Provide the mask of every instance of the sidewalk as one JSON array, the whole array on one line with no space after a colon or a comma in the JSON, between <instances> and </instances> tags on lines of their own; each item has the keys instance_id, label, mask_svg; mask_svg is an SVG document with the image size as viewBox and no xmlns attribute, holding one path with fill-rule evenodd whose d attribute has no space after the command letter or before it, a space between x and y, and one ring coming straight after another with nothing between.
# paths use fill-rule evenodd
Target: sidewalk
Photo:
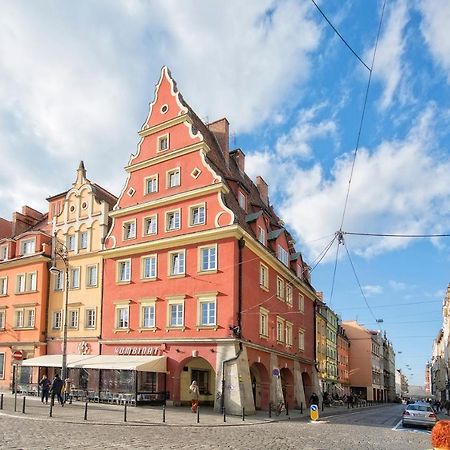
<instances>
[{"instance_id":1,"label":"sidewalk","mask_svg":"<svg viewBox=\"0 0 450 450\"><path fill-rule=\"evenodd\" d=\"M42 404L39 398L31 396L25 397L25 413L23 413L23 395L17 395L16 411L14 411L14 395L7 393L3 393L3 408L0 412L0 416L6 415L28 420L56 421L62 423L70 423L104 425L131 426L153 426L157 425L172 426L193 426L200 427L223 426L241 426L290 420L296 421L303 420L310 420L309 409L303 410L303 414L298 410L289 410L287 415L285 410L278 417L273 411L271 418L268 411L257 411L256 414L243 417L227 415L224 422L224 416L214 411L212 407L199 407L199 415L192 413L189 407L157 406L128 406L125 412L125 406L108 404L88 403L87 410L87 420L85 420L86 406L84 402L75 401L71 404L67 403L63 407L56 402L52 409L52 417L50 417L50 404ZM320 412L320 420L333 415L380 407L385 405L377 405L375 406L349 409L345 406L329 407Z\"/></svg>"}]
</instances>

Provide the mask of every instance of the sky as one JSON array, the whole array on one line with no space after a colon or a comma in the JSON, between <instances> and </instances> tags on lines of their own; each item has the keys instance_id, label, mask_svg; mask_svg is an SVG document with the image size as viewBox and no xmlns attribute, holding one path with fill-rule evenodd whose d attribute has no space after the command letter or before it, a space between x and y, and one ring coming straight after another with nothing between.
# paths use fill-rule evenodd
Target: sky
<instances>
[{"instance_id":1,"label":"sky","mask_svg":"<svg viewBox=\"0 0 450 450\"><path fill-rule=\"evenodd\" d=\"M227 0L193 0L186 2L167 0L85 0L81 2L46 0L0 0L0 216L8 219L25 204L45 212L46 198L70 188L80 160L84 160L89 178L118 196L126 179L124 168L140 140L137 134L148 113L162 65L168 65L186 101L206 123L226 116L230 123L230 148L240 147L246 155L246 170L253 179L259 174L268 182L271 202L297 240L295 245L312 268L313 285L343 320L356 320L368 328L385 330L397 353L397 366L408 376L410 384L423 385L425 365L431 356L432 344L442 324L442 303L449 281L450 238L408 239L344 235L345 247L334 242L319 264L315 265L337 232L396 234L450 234L450 41L449 37L450 3L446 0L388 0L385 8L358 147L354 157L369 75L372 60L383 4L381 0L352 1L328 0L318 4L354 52L350 51L309 0ZM349 185L348 203L343 209Z\"/></svg>"}]
</instances>

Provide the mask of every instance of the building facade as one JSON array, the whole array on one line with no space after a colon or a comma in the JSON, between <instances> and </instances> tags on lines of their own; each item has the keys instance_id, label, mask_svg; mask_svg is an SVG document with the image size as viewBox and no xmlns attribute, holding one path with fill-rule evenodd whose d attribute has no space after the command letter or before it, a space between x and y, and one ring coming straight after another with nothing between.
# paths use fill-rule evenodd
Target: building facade
<instances>
[{"instance_id":1,"label":"building facade","mask_svg":"<svg viewBox=\"0 0 450 450\"><path fill-rule=\"evenodd\" d=\"M350 346L350 342L345 332L345 330L340 323L338 325L337 338L338 380L337 384L338 394L341 396L350 394L349 362Z\"/></svg>"}]
</instances>

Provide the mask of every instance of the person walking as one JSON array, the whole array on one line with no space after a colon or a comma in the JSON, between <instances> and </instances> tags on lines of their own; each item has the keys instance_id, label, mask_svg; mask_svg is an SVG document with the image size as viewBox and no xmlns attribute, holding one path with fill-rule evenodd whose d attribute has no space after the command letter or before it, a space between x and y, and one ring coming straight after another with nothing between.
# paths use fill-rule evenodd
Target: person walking
<instances>
[{"instance_id":1,"label":"person walking","mask_svg":"<svg viewBox=\"0 0 450 450\"><path fill-rule=\"evenodd\" d=\"M191 384L189 388L189 390L191 397L191 409L193 413L197 412L197 410L199 403L199 389L196 381L194 379Z\"/></svg>"},{"instance_id":2,"label":"person walking","mask_svg":"<svg viewBox=\"0 0 450 450\"><path fill-rule=\"evenodd\" d=\"M39 384L41 391L41 402L44 403L44 399L45 399L45 403L49 403L48 402L50 387L51 383L46 374L43 374L43 375L40 381L39 380Z\"/></svg>"},{"instance_id":3,"label":"person walking","mask_svg":"<svg viewBox=\"0 0 450 450\"><path fill-rule=\"evenodd\" d=\"M56 396L57 396L61 406L64 406L64 402L63 398L61 394L62 390L64 384L59 375L60 374L56 374L52 382L50 390L52 404L54 404L55 395Z\"/></svg>"},{"instance_id":4,"label":"person walking","mask_svg":"<svg viewBox=\"0 0 450 450\"><path fill-rule=\"evenodd\" d=\"M67 402L69 399L71 404L72 402L72 400L70 395L71 393L71 382L70 378L66 378L64 382L64 402Z\"/></svg>"},{"instance_id":5,"label":"person walking","mask_svg":"<svg viewBox=\"0 0 450 450\"><path fill-rule=\"evenodd\" d=\"M313 392L310 398L310 405L314 405L318 406L319 404L319 399L318 395L314 392Z\"/></svg>"}]
</instances>

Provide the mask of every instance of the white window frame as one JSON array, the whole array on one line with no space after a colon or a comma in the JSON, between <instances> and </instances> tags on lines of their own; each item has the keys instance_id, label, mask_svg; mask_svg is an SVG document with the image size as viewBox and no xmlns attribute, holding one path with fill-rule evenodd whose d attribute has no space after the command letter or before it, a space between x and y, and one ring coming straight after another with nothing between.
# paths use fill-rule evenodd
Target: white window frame
<instances>
[{"instance_id":1,"label":"white window frame","mask_svg":"<svg viewBox=\"0 0 450 450\"><path fill-rule=\"evenodd\" d=\"M189 207L189 226L192 227L206 224L206 207L205 202L201 204L193 205ZM201 220L195 220L196 217L203 219ZM197 215L195 214L195 210L199 210L198 211ZM203 210L202 214L201 210Z\"/></svg>"},{"instance_id":2,"label":"white window frame","mask_svg":"<svg viewBox=\"0 0 450 450\"><path fill-rule=\"evenodd\" d=\"M157 234L158 227L157 218L157 214L155 214L150 216L144 217L143 222L143 236L147 236ZM152 225L152 231L148 232L147 231L149 221Z\"/></svg>"},{"instance_id":3,"label":"white window frame","mask_svg":"<svg viewBox=\"0 0 450 450\"><path fill-rule=\"evenodd\" d=\"M245 194L240 190L238 192L238 202L240 207L245 211L247 211L247 198Z\"/></svg>"},{"instance_id":4,"label":"white window frame","mask_svg":"<svg viewBox=\"0 0 450 450\"><path fill-rule=\"evenodd\" d=\"M185 301L183 296L178 298L173 298L167 301L167 328L184 328L185 324ZM172 307L176 307L177 309L181 309L181 323L178 323L178 316L177 318L177 322L175 323L172 322Z\"/></svg>"},{"instance_id":5,"label":"white window frame","mask_svg":"<svg viewBox=\"0 0 450 450\"><path fill-rule=\"evenodd\" d=\"M79 249L84 250L86 250L88 247L88 231L81 231L79 235Z\"/></svg>"},{"instance_id":6,"label":"white window frame","mask_svg":"<svg viewBox=\"0 0 450 450\"><path fill-rule=\"evenodd\" d=\"M76 238L75 234L71 234L66 236L66 246L68 251L75 251L76 245Z\"/></svg>"},{"instance_id":7,"label":"white window frame","mask_svg":"<svg viewBox=\"0 0 450 450\"><path fill-rule=\"evenodd\" d=\"M25 273L21 273L16 275L16 293L25 293L26 291L26 275Z\"/></svg>"},{"instance_id":8,"label":"white window frame","mask_svg":"<svg viewBox=\"0 0 450 450\"><path fill-rule=\"evenodd\" d=\"M284 301L285 299L285 284L283 279L279 276L277 276L276 287L276 294L277 298Z\"/></svg>"},{"instance_id":9,"label":"white window frame","mask_svg":"<svg viewBox=\"0 0 450 450\"><path fill-rule=\"evenodd\" d=\"M305 332L303 329L299 329L298 332L298 348L300 351L304 351L305 349Z\"/></svg>"},{"instance_id":10,"label":"white window frame","mask_svg":"<svg viewBox=\"0 0 450 450\"><path fill-rule=\"evenodd\" d=\"M37 272L30 272L25 275L27 275L26 286L26 291L29 292L36 292L37 290Z\"/></svg>"},{"instance_id":11,"label":"white window frame","mask_svg":"<svg viewBox=\"0 0 450 450\"><path fill-rule=\"evenodd\" d=\"M154 193L157 193L159 189L159 176L158 174L154 174L144 179L144 191L146 195ZM149 187L153 188L150 191Z\"/></svg>"},{"instance_id":12,"label":"white window frame","mask_svg":"<svg viewBox=\"0 0 450 450\"><path fill-rule=\"evenodd\" d=\"M5 329L6 319L6 309L0 309L0 330L4 330Z\"/></svg>"},{"instance_id":13,"label":"white window frame","mask_svg":"<svg viewBox=\"0 0 450 450\"><path fill-rule=\"evenodd\" d=\"M70 270L70 274L69 281L70 283L69 288L72 289L80 289L81 283L81 269L78 265L78 267L71 267ZM74 275L77 274L76 276Z\"/></svg>"},{"instance_id":14,"label":"white window frame","mask_svg":"<svg viewBox=\"0 0 450 450\"><path fill-rule=\"evenodd\" d=\"M158 270L158 261L157 254L149 254L151 255L146 255L141 258L141 279L146 280L154 280L157 278ZM152 261L154 261L154 272L147 275L146 272L146 262L147 260Z\"/></svg>"},{"instance_id":15,"label":"white window frame","mask_svg":"<svg viewBox=\"0 0 450 450\"><path fill-rule=\"evenodd\" d=\"M54 310L52 314L52 329L55 330L60 330L62 327L62 310Z\"/></svg>"},{"instance_id":16,"label":"white window frame","mask_svg":"<svg viewBox=\"0 0 450 450\"><path fill-rule=\"evenodd\" d=\"M282 262L285 266L289 267L289 252L283 247L279 244L278 243L277 250L277 256L278 260Z\"/></svg>"},{"instance_id":17,"label":"white window frame","mask_svg":"<svg viewBox=\"0 0 450 450\"><path fill-rule=\"evenodd\" d=\"M61 291L63 290L65 274L63 270L59 270L58 272L53 274L53 290L56 291Z\"/></svg>"},{"instance_id":18,"label":"white window frame","mask_svg":"<svg viewBox=\"0 0 450 450\"><path fill-rule=\"evenodd\" d=\"M286 281L285 290L285 300L288 305L292 306L293 304L293 289L292 285L287 282Z\"/></svg>"},{"instance_id":19,"label":"white window frame","mask_svg":"<svg viewBox=\"0 0 450 450\"><path fill-rule=\"evenodd\" d=\"M2 245L0 245L0 260L8 260L8 245L6 244Z\"/></svg>"},{"instance_id":20,"label":"white window frame","mask_svg":"<svg viewBox=\"0 0 450 450\"><path fill-rule=\"evenodd\" d=\"M95 307L91 308L86 308L85 311L85 328L88 329L95 329L97 325L97 311Z\"/></svg>"},{"instance_id":21,"label":"white window frame","mask_svg":"<svg viewBox=\"0 0 450 450\"><path fill-rule=\"evenodd\" d=\"M141 329L150 330L155 330L156 328L156 301L154 300L146 300L142 302L141 301L140 310L140 325ZM148 307L150 312L148 316L149 318L153 317L153 321L148 324L145 323L146 315L145 316L145 311Z\"/></svg>"},{"instance_id":22,"label":"white window frame","mask_svg":"<svg viewBox=\"0 0 450 450\"><path fill-rule=\"evenodd\" d=\"M198 247L198 272L217 272L218 260L218 248L217 244L212 244L214 245L210 245ZM206 259L206 265L204 265L205 259L204 260L205 252L207 252ZM210 253L213 249L214 253L213 257L212 259Z\"/></svg>"},{"instance_id":23,"label":"white window frame","mask_svg":"<svg viewBox=\"0 0 450 450\"><path fill-rule=\"evenodd\" d=\"M33 307L19 307L14 310L14 328L21 329L31 329L35 327L36 309L33 305Z\"/></svg>"},{"instance_id":24,"label":"white window frame","mask_svg":"<svg viewBox=\"0 0 450 450\"><path fill-rule=\"evenodd\" d=\"M165 231L168 232L175 231L181 229L181 209L177 209L175 210L167 211L165 214L165 221L166 219L165 227ZM171 223L171 219L170 216L173 216L173 224L174 226L170 228Z\"/></svg>"},{"instance_id":25,"label":"white window frame","mask_svg":"<svg viewBox=\"0 0 450 450\"><path fill-rule=\"evenodd\" d=\"M86 287L90 288L97 287L98 285L98 264L94 264L90 265L86 265ZM92 274L95 270L95 276L93 280Z\"/></svg>"},{"instance_id":26,"label":"white window frame","mask_svg":"<svg viewBox=\"0 0 450 450\"><path fill-rule=\"evenodd\" d=\"M8 292L8 277L6 276L2 276L4 277L0 277L0 296L6 296Z\"/></svg>"},{"instance_id":27,"label":"white window frame","mask_svg":"<svg viewBox=\"0 0 450 450\"><path fill-rule=\"evenodd\" d=\"M266 246L266 233L265 229L259 226L258 227L258 240L262 245Z\"/></svg>"},{"instance_id":28,"label":"white window frame","mask_svg":"<svg viewBox=\"0 0 450 450\"><path fill-rule=\"evenodd\" d=\"M118 330L129 330L130 326L130 316L129 303L125 304L120 304L116 305L115 310L115 328ZM126 311L125 317L121 317L121 311L125 312ZM121 320L124 320L124 322L121 326Z\"/></svg>"},{"instance_id":29,"label":"white window frame","mask_svg":"<svg viewBox=\"0 0 450 450\"><path fill-rule=\"evenodd\" d=\"M301 313L304 313L305 309L305 298L303 294L299 293L298 302L298 308Z\"/></svg>"},{"instance_id":30,"label":"white window frame","mask_svg":"<svg viewBox=\"0 0 450 450\"><path fill-rule=\"evenodd\" d=\"M132 269L131 258L127 259L119 260L117 261L116 272L116 282L119 283L127 283L131 282L132 274ZM128 271L128 277L122 278L122 274L126 275L127 273ZM122 266L126 270L122 271Z\"/></svg>"},{"instance_id":31,"label":"white window frame","mask_svg":"<svg viewBox=\"0 0 450 450\"><path fill-rule=\"evenodd\" d=\"M201 328L216 327L217 325L217 295L211 295L205 294L203 295L198 295L197 300L197 327ZM210 321L210 317L209 310L207 312L207 320L203 322L203 307L206 305L208 309L212 304L213 306L214 316L212 321Z\"/></svg>"},{"instance_id":32,"label":"white window frame","mask_svg":"<svg viewBox=\"0 0 450 450\"><path fill-rule=\"evenodd\" d=\"M176 167L166 172L166 188L169 189L177 187L181 185L181 169L180 167Z\"/></svg>"},{"instance_id":33,"label":"white window frame","mask_svg":"<svg viewBox=\"0 0 450 450\"><path fill-rule=\"evenodd\" d=\"M169 133L168 133L158 136L157 141L157 152L161 152L166 151L170 149L170 137ZM162 143L165 139L166 141L166 147L164 148L162 148Z\"/></svg>"},{"instance_id":34,"label":"white window frame","mask_svg":"<svg viewBox=\"0 0 450 450\"><path fill-rule=\"evenodd\" d=\"M293 343L293 323L286 321L285 336L285 340L286 346L291 347L292 347Z\"/></svg>"},{"instance_id":35,"label":"white window frame","mask_svg":"<svg viewBox=\"0 0 450 450\"><path fill-rule=\"evenodd\" d=\"M176 250L168 252L168 276L171 277L180 276L184 276L186 272L186 250L184 249L178 249L180 250ZM181 260L179 257L178 261L182 261L182 268L179 267L180 266L180 262L177 263L179 272L178 270L176 273L174 270L176 268L174 265L174 259L176 255L180 256L181 254L182 256Z\"/></svg>"},{"instance_id":36,"label":"white window frame","mask_svg":"<svg viewBox=\"0 0 450 450\"><path fill-rule=\"evenodd\" d=\"M281 318L282 317L277 316L276 325L276 339L278 343L285 343L285 319Z\"/></svg>"},{"instance_id":37,"label":"white window frame","mask_svg":"<svg viewBox=\"0 0 450 450\"><path fill-rule=\"evenodd\" d=\"M269 290L269 267L262 263L260 263L260 281L259 283L261 288L267 291Z\"/></svg>"},{"instance_id":38,"label":"white window frame","mask_svg":"<svg viewBox=\"0 0 450 450\"><path fill-rule=\"evenodd\" d=\"M136 219L132 219L134 220L124 221L122 225L123 235L122 237L124 241L135 239L137 234L136 231Z\"/></svg>"},{"instance_id":39,"label":"white window frame","mask_svg":"<svg viewBox=\"0 0 450 450\"><path fill-rule=\"evenodd\" d=\"M68 329L78 329L79 327L79 309L77 308L72 308L68 310L68 312L67 325Z\"/></svg>"},{"instance_id":40,"label":"white window frame","mask_svg":"<svg viewBox=\"0 0 450 450\"><path fill-rule=\"evenodd\" d=\"M30 239L25 239L21 240L20 245L21 256L22 255L30 255L35 253L36 251L36 238L28 238ZM30 248L27 247L30 246Z\"/></svg>"},{"instance_id":41,"label":"white window frame","mask_svg":"<svg viewBox=\"0 0 450 450\"><path fill-rule=\"evenodd\" d=\"M24 322L25 328L34 328L35 326L35 319L36 313L35 308L25 308L24 311Z\"/></svg>"},{"instance_id":42,"label":"white window frame","mask_svg":"<svg viewBox=\"0 0 450 450\"><path fill-rule=\"evenodd\" d=\"M260 307L259 312L259 331L260 337L263 337L268 338L269 336L269 310L266 309L262 307Z\"/></svg>"}]
</instances>

